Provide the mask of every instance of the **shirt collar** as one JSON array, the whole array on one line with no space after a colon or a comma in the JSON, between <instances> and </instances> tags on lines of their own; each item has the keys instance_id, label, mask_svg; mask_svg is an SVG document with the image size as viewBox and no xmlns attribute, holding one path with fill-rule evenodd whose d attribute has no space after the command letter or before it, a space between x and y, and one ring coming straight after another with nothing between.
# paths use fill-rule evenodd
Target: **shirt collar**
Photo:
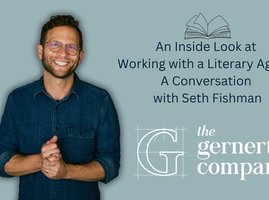
<instances>
[{"instance_id":1,"label":"shirt collar","mask_svg":"<svg viewBox=\"0 0 269 200\"><path fill-rule=\"evenodd\" d=\"M64 99L68 98L71 94L74 94L77 98L78 101L79 99L80 93L81 81L75 72L74 77L74 82L72 87L69 93L65 98L64 96ZM34 92L34 98L37 98L35 97L42 93L47 95L49 96L46 91L44 86L43 77L43 75L37 82Z\"/></svg>"},{"instance_id":2,"label":"shirt collar","mask_svg":"<svg viewBox=\"0 0 269 200\"><path fill-rule=\"evenodd\" d=\"M70 92L70 95L72 92L75 96L76 95L78 101L80 94L82 81L81 81L76 73L74 73L74 82Z\"/></svg>"}]
</instances>

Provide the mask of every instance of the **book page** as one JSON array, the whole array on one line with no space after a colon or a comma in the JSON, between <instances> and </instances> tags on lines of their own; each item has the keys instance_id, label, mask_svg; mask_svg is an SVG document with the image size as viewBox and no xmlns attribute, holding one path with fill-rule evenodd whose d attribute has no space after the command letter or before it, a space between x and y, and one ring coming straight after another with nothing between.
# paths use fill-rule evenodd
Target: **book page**
<instances>
[{"instance_id":1,"label":"book page","mask_svg":"<svg viewBox=\"0 0 269 200\"><path fill-rule=\"evenodd\" d=\"M216 30L220 28L227 27L228 25L228 24L223 17L219 15L220 16L217 16L210 21L208 25L208 31L209 35L213 33Z\"/></svg>"},{"instance_id":2,"label":"book page","mask_svg":"<svg viewBox=\"0 0 269 200\"><path fill-rule=\"evenodd\" d=\"M194 20L194 24L199 25L207 35L208 33L208 25L207 21L204 16L200 13L199 14L195 21Z\"/></svg>"},{"instance_id":3,"label":"book page","mask_svg":"<svg viewBox=\"0 0 269 200\"><path fill-rule=\"evenodd\" d=\"M201 33L204 35L207 35L207 31L206 30L202 25L197 22L198 15L195 15L195 16L191 18L191 19L187 24L187 25L189 28L187 29L191 30L191 29L198 33L200 32Z\"/></svg>"}]
</instances>

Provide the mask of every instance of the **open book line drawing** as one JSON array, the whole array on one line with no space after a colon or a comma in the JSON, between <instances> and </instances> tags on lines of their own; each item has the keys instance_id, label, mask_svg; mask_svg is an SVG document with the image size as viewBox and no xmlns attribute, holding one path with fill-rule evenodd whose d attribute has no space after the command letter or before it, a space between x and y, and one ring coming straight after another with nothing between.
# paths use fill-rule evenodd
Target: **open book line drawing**
<instances>
[{"instance_id":1,"label":"open book line drawing","mask_svg":"<svg viewBox=\"0 0 269 200\"><path fill-rule=\"evenodd\" d=\"M202 13L198 13L200 14L194 16L188 21L186 25L187 27L185 33L185 39L201 38L205 39L220 38L231 38L231 32L229 26L229 25L225 19L220 15L219 15L215 17L209 22L208 23L206 19Z\"/></svg>"}]
</instances>

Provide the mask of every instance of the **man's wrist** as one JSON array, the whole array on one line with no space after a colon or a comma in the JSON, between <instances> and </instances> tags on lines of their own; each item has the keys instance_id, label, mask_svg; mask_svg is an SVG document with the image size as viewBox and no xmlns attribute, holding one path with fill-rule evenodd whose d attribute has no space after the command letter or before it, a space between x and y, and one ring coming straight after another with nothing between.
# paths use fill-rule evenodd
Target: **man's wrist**
<instances>
[{"instance_id":1,"label":"man's wrist","mask_svg":"<svg viewBox=\"0 0 269 200\"><path fill-rule=\"evenodd\" d=\"M64 179L71 179L72 175L71 177L72 171L72 165L70 164L65 164L65 170L66 170L65 174Z\"/></svg>"},{"instance_id":2,"label":"man's wrist","mask_svg":"<svg viewBox=\"0 0 269 200\"><path fill-rule=\"evenodd\" d=\"M43 161L41 155L42 154L34 154L36 155L32 155L32 157L35 161L37 166L38 166L38 169L41 170Z\"/></svg>"}]
</instances>

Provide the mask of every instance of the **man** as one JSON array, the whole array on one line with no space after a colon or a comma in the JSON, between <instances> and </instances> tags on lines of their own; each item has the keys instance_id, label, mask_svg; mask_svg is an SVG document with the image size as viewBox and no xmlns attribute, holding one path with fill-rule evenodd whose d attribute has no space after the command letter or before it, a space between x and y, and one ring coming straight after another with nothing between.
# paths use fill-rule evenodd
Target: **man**
<instances>
[{"instance_id":1,"label":"man","mask_svg":"<svg viewBox=\"0 0 269 200\"><path fill-rule=\"evenodd\" d=\"M107 183L118 175L120 154L119 133L119 127L117 114L111 98L106 91L80 80L75 72L83 57L83 42L79 24L72 16L61 15L52 17L42 28L40 43L37 47L38 58L43 62L43 75L39 80L15 90L9 95L0 126L0 175L4 177L20 176L19 193L19 200L91 200L100 199L98 180Z\"/></svg>"}]
</instances>

